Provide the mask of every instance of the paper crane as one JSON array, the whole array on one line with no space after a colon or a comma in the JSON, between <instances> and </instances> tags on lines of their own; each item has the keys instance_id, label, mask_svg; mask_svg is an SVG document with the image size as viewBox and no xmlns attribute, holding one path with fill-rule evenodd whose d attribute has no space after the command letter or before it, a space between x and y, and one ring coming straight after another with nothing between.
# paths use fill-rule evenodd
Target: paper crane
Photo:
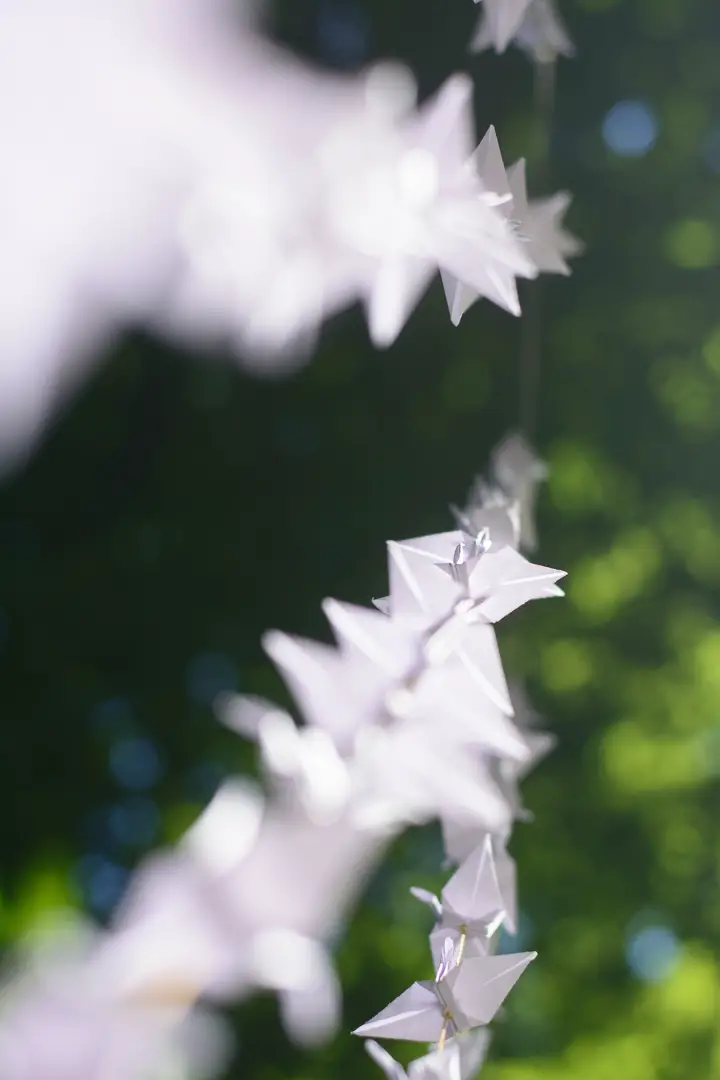
<instances>
[{"instance_id":1,"label":"paper crane","mask_svg":"<svg viewBox=\"0 0 720 1080\"><path fill-rule=\"evenodd\" d=\"M469 1080L476 1075L486 1056L490 1040L490 1033L485 1028L469 1034L449 1040L442 1051L435 1050L411 1062L406 1070L382 1047L371 1039L365 1042L365 1049L369 1055L384 1072L388 1080Z\"/></svg>"},{"instance_id":2,"label":"paper crane","mask_svg":"<svg viewBox=\"0 0 720 1080\"><path fill-rule=\"evenodd\" d=\"M456 963L461 962L467 943L470 953L483 955L487 952L486 943L506 918L505 904L496 869L491 837L487 834L480 845L469 855L443 888L440 899L424 889L410 888L413 895L430 906L440 922L431 935L431 947L437 963L438 949L442 950L442 938L451 937L456 948Z\"/></svg>"},{"instance_id":3,"label":"paper crane","mask_svg":"<svg viewBox=\"0 0 720 1080\"><path fill-rule=\"evenodd\" d=\"M354 1031L355 1035L426 1042L438 1042L441 1047L446 1036L455 1036L466 1030L486 1025L491 1021L517 980L537 954L533 952L506 955L468 958L460 965L453 965L452 948L450 958L443 961L434 981L416 982L373 1018Z\"/></svg>"}]
</instances>

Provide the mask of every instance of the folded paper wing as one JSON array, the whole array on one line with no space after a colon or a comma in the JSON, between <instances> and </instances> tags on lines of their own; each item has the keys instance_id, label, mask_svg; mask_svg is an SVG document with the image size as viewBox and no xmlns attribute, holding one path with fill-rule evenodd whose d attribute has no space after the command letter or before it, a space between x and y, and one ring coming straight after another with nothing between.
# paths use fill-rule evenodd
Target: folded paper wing
<instances>
[{"instance_id":1,"label":"folded paper wing","mask_svg":"<svg viewBox=\"0 0 720 1080\"><path fill-rule=\"evenodd\" d=\"M537 954L533 952L467 959L458 967L452 968L441 981L434 985L445 1009L451 1015L456 1032L489 1024L508 994L524 971Z\"/></svg>"},{"instance_id":2,"label":"folded paper wing","mask_svg":"<svg viewBox=\"0 0 720 1080\"><path fill-rule=\"evenodd\" d=\"M472 662L462 653L447 665L428 668L417 688L407 714L418 727L428 725L436 731L440 725L448 739L466 747L476 747L488 753L509 757L519 762L527 760L529 751L523 735L512 721L509 694L505 694L493 670L493 661L488 662L488 653L481 651L479 658L480 663ZM439 726L439 717L444 718Z\"/></svg>"},{"instance_id":3,"label":"folded paper wing","mask_svg":"<svg viewBox=\"0 0 720 1080\"><path fill-rule=\"evenodd\" d=\"M322 728L332 737L341 753L348 751L358 731L367 724L377 720L381 712L384 693L389 683L387 674L361 656L351 657L334 648L312 641L274 631L264 635L263 642L264 649L279 669L307 722Z\"/></svg>"},{"instance_id":4,"label":"folded paper wing","mask_svg":"<svg viewBox=\"0 0 720 1080\"><path fill-rule=\"evenodd\" d=\"M460 1072L462 1080L468 1080L475 1077L482 1065L487 1055L492 1035L488 1029L483 1028L456 1037L446 1042L445 1050L457 1050L460 1061Z\"/></svg>"},{"instance_id":5,"label":"folded paper wing","mask_svg":"<svg viewBox=\"0 0 720 1080\"><path fill-rule=\"evenodd\" d=\"M458 531L412 541L387 543L391 611L392 615L427 615L434 619L440 619L451 612L454 606L462 596L462 590L450 576L441 572L436 564L443 559L450 561L457 545L462 542L463 535Z\"/></svg>"},{"instance_id":6,"label":"folded paper wing","mask_svg":"<svg viewBox=\"0 0 720 1080\"><path fill-rule=\"evenodd\" d=\"M412 886L410 889L411 894L417 899L431 907L437 919L442 918L443 910L440 901L436 895L424 889Z\"/></svg>"},{"instance_id":7,"label":"folded paper wing","mask_svg":"<svg viewBox=\"0 0 720 1080\"><path fill-rule=\"evenodd\" d=\"M400 678L419 662L420 655L419 651L425 628L424 624L415 620L389 620L377 611L327 598L323 603L323 611L344 654L350 657L361 657L375 665L391 677Z\"/></svg>"},{"instance_id":8,"label":"folded paper wing","mask_svg":"<svg viewBox=\"0 0 720 1080\"><path fill-rule=\"evenodd\" d=\"M434 1042L438 1040L443 1026L443 1008L435 988L437 984L427 981L415 983L405 991L372 1019L353 1031L354 1035L426 1042Z\"/></svg>"},{"instance_id":9,"label":"folded paper wing","mask_svg":"<svg viewBox=\"0 0 720 1080\"><path fill-rule=\"evenodd\" d=\"M480 560L470 575L470 593L478 598L487 593L487 598L480 606L480 611L489 622L495 623L529 601L555 595L564 595L555 583L566 576L566 572L531 563L511 547L506 547L495 553L489 553Z\"/></svg>"},{"instance_id":10,"label":"folded paper wing","mask_svg":"<svg viewBox=\"0 0 720 1080\"><path fill-rule=\"evenodd\" d=\"M451 566L456 549L467 541L467 535L458 530L435 536L388 544L390 588L389 612L393 615L422 615L438 620L448 616L467 593L478 602L480 614L491 623L496 622L531 600L562 594L555 583L565 576L565 572L531 563L511 547L503 547L472 560L472 565L468 567L468 590L464 588L441 564Z\"/></svg>"},{"instance_id":11,"label":"folded paper wing","mask_svg":"<svg viewBox=\"0 0 720 1080\"><path fill-rule=\"evenodd\" d=\"M462 1071L462 1062L460 1050L455 1044L455 1040L450 1040L442 1050L435 1050L412 1062L408 1068L408 1080L463 1080Z\"/></svg>"},{"instance_id":12,"label":"folded paper wing","mask_svg":"<svg viewBox=\"0 0 720 1080\"><path fill-rule=\"evenodd\" d=\"M407 1075L401 1065L381 1046L373 1040L366 1040L364 1045L367 1053L383 1071L389 1080L406 1080Z\"/></svg>"}]
</instances>

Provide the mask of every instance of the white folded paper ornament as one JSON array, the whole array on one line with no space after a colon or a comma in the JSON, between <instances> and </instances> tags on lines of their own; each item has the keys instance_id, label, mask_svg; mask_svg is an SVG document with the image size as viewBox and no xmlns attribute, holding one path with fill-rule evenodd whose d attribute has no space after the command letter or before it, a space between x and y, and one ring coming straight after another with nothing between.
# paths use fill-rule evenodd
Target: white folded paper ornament
<instances>
[{"instance_id":1,"label":"white folded paper ornament","mask_svg":"<svg viewBox=\"0 0 720 1080\"><path fill-rule=\"evenodd\" d=\"M470 48L474 51L480 51L491 46L499 53L503 53L511 42L518 30L527 11L533 0L474 0L483 4L481 18Z\"/></svg>"},{"instance_id":2,"label":"white folded paper ornament","mask_svg":"<svg viewBox=\"0 0 720 1080\"><path fill-rule=\"evenodd\" d=\"M491 838L487 834L476 849L467 857L442 889L440 900L432 894L416 888L410 889L416 897L430 904L438 917L441 929L454 929L467 936L487 938L491 936L503 920L505 914L504 901L496 871Z\"/></svg>"},{"instance_id":3,"label":"white folded paper ornament","mask_svg":"<svg viewBox=\"0 0 720 1080\"><path fill-rule=\"evenodd\" d=\"M506 955L468 958L435 981L416 982L372 1019L355 1030L353 1034L364 1036L429 1042L438 1040L443 1029L452 1035L489 1023L525 969L538 954L531 952Z\"/></svg>"},{"instance_id":4,"label":"white folded paper ornament","mask_svg":"<svg viewBox=\"0 0 720 1080\"><path fill-rule=\"evenodd\" d=\"M490 1032L482 1029L471 1033L453 1038L447 1041L443 1050L435 1050L411 1062L406 1070L381 1046L373 1040L366 1040L365 1048L370 1057L378 1064L389 1080L473 1080L486 1056L490 1040Z\"/></svg>"}]
</instances>

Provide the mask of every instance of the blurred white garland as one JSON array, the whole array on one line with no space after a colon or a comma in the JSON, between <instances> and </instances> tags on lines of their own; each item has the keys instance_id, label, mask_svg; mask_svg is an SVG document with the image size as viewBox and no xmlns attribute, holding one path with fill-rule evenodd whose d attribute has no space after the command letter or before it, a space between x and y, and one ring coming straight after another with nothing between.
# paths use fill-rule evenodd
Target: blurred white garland
<instances>
[{"instance_id":1,"label":"blurred white garland","mask_svg":"<svg viewBox=\"0 0 720 1080\"><path fill-rule=\"evenodd\" d=\"M242 998L258 987L277 991L286 1030L299 1042L327 1038L338 1022L339 992L328 951L360 890L390 841L409 825L441 820L448 862L462 865L442 893L442 903L420 891L439 916L430 944L437 964L436 982L410 988L416 1015L411 1021L405 994L389 1011L401 1009L403 1023L387 1021L388 1009L357 1032L443 1042L466 1028L487 1023L533 954L493 956L493 935L500 925L516 930L515 865L506 847L513 821L524 814L516 783L551 746L551 737L532 728L528 707L511 699L495 639L494 624L529 600L559 595L562 572L532 564L517 549L533 537L532 502L544 470L522 439L514 435L493 456L491 480L475 483L457 530L388 545L390 595L367 609L327 600L323 606L338 643L333 647L271 632L264 644L290 686L305 723L301 727L284 711L256 698L231 697L218 704L224 723L258 743L267 794L244 780L228 781L175 849L152 855L140 865L108 931L65 935L29 958L8 981L0 1024L0 1077L6 1080L135 1080L162 1075L171 1054L187 1055L194 1075L212 1074L218 1065L218 1029L205 1007ZM476 1061L479 1042L452 1045L443 1062Z\"/></svg>"},{"instance_id":2,"label":"blurred white garland","mask_svg":"<svg viewBox=\"0 0 720 1080\"><path fill-rule=\"evenodd\" d=\"M392 343L438 269L442 273L454 322L481 295L519 315L515 278L568 270L563 258L578 246L561 228L566 198L543 204L526 200L519 166L506 178L496 146L475 152L471 79L455 74L431 100L417 107L414 77L400 65L380 65L360 74L340 77L309 68L263 40L250 19L236 18L229 0L4 0L0 14L0 128L6 155L0 181L0 469L17 461L117 330L128 322L143 323L185 344L235 349L241 362L263 372L282 370L307 359L323 320L358 301L366 308L371 340L380 347ZM483 0L483 21L473 47L503 49L512 39L545 64L562 50L550 0Z\"/></svg>"},{"instance_id":3,"label":"blurred white garland","mask_svg":"<svg viewBox=\"0 0 720 1080\"><path fill-rule=\"evenodd\" d=\"M532 727L530 709L509 694L493 625L528 600L558 595L562 572L535 565L519 553L534 548L533 501L545 469L521 436L512 436L493 453L489 478L477 481L453 531L388 545L390 592L373 610L326 600L324 608L338 644L332 647L271 632L264 644L292 691L305 724L262 700L235 697L220 705L223 722L258 744L267 791L240 779L225 784L175 849L154 854L141 864L107 932L77 926L32 948L7 975L0 1022L0 1080L136 1080L216 1074L224 1058L224 1032L211 1008L263 988L277 992L285 1027L298 1042L327 1038L338 1021L339 991L328 951L361 888L391 840L407 826L440 819L448 863L461 865L437 898L415 889L437 914L430 938L436 979L412 987L356 1033L437 1042L436 1048L410 1066L409 1077L463 1080L476 1070L488 1045L485 1027L534 954L496 955L493 946L498 927L516 928L515 865L506 847L513 821L524 815L516 784L553 741ZM200 136L202 116L222 122L197 142L180 140L190 164L170 206L183 227L163 234L173 253L172 272L144 279L133 299L167 329L208 336L232 330L256 357L306 347L324 317L355 299L363 300L375 344L392 342L433 274L440 269L453 323L482 295L519 314L515 278L563 272L579 245L561 228L567 197L528 203L522 161L506 173L493 128L472 154L471 83L455 75L430 102L415 110L412 77L387 67L350 81L313 74L263 46L246 30L242 82L253 99L224 109L195 110L182 134ZM571 48L548 0L484 0L484 18L473 46L503 50L512 39L544 64ZM231 59L213 38L213 79L237 90ZM392 1080L406 1073L373 1041L367 1048ZM116 319L124 307L108 288L106 312ZM85 294L66 282L63 300L71 305ZM56 362L76 338L59 336ZM41 415L27 413L26 437ZM130 0L123 18L141 18ZM0 305L0 344L8 327ZM7 405L7 381L0 384L0 404ZM174 0L161 0L165 15L174 11ZM128 263L117 270L126 287Z\"/></svg>"}]
</instances>

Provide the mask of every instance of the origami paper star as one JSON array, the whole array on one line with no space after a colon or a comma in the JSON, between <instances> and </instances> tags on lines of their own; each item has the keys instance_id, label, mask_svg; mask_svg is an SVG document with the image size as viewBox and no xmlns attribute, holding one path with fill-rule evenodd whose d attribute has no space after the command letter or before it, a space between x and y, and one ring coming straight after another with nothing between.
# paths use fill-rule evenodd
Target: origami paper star
<instances>
[{"instance_id":1,"label":"origami paper star","mask_svg":"<svg viewBox=\"0 0 720 1080\"><path fill-rule=\"evenodd\" d=\"M434 1051L411 1062L406 1071L386 1050L373 1040L366 1040L365 1049L369 1055L383 1071L389 1080L470 1080L476 1075L486 1056L490 1040L490 1033L486 1030L481 1030L451 1039L446 1043L443 1051Z\"/></svg>"},{"instance_id":2,"label":"origami paper star","mask_svg":"<svg viewBox=\"0 0 720 1080\"><path fill-rule=\"evenodd\" d=\"M520 159L508 171L508 178L513 195L513 207L520 224L521 233L526 239L526 250L529 257L540 272L569 275L571 271L565 259L581 254L584 249L582 243L563 227L563 219L573 198L568 192L559 192L552 196L528 201L524 158Z\"/></svg>"},{"instance_id":3,"label":"origami paper star","mask_svg":"<svg viewBox=\"0 0 720 1080\"><path fill-rule=\"evenodd\" d=\"M424 981L415 983L373 1018L354 1031L356 1035L417 1041L437 1041L444 1029L451 1035L489 1023L520 976L537 953L519 953L510 955L467 958L460 966L452 967L435 982Z\"/></svg>"}]
</instances>

